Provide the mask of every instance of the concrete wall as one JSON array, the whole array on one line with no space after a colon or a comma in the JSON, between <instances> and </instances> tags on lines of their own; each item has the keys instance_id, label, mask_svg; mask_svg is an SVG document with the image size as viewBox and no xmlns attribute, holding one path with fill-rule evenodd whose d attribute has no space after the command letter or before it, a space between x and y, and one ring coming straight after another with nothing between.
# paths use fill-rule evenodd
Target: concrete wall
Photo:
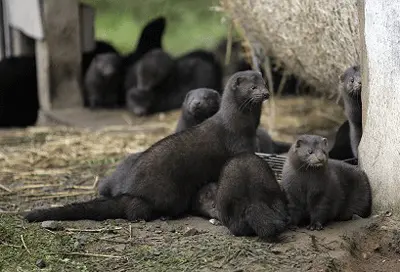
<instances>
[{"instance_id":1,"label":"concrete wall","mask_svg":"<svg viewBox=\"0 0 400 272\"><path fill-rule=\"evenodd\" d=\"M394 209L400 211L400 1L386 0L360 0L359 4L362 45L363 49L362 57L363 77L363 136L359 147L360 165L368 173L373 189L374 209Z\"/></svg>"}]
</instances>

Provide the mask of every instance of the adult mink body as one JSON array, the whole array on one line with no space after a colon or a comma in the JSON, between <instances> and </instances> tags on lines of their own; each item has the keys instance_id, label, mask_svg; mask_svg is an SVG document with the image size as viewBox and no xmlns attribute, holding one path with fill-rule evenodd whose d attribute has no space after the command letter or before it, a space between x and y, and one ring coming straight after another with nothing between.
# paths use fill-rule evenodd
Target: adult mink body
<instances>
[{"instance_id":1,"label":"adult mink body","mask_svg":"<svg viewBox=\"0 0 400 272\"><path fill-rule=\"evenodd\" d=\"M309 230L321 230L329 221L340 221L349 220L355 215L362 217L368 217L371 213L371 189L367 175L359 167L337 160L329 159L327 155L328 149L328 143L326 138L314 135L301 135L297 139L289 151L287 160L284 165L281 184L287 194L292 225L297 226L307 223Z\"/></svg>"},{"instance_id":2,"label":"adult mink body","mask_svg":"<svg viewBox=\"0 0 400 272\"><path fill-rule=\"evenodd\" d=\"M61 220L77 220L84 219L101 220L113 218L124 218L132 221L139 220L152 220L162 216L181 216L190 210L192 200L200 188L210 182L217 181L220 171L228 159L242 152L254 152L255 148L254 138L259 124L263 100L268 99L269 94L264 81L260 73L252 71L242 71L234 74L227 83L223 96L220 109L216 114L199 125L179 133L173 134L157 142L133 160L131 167L124 168L122 174L115 170L111 177L119 186L110 192L111 196L96 199L85 202L71 204L61 207L31 211L25 217L28 221Z\"/></svg>"}]
</instances>

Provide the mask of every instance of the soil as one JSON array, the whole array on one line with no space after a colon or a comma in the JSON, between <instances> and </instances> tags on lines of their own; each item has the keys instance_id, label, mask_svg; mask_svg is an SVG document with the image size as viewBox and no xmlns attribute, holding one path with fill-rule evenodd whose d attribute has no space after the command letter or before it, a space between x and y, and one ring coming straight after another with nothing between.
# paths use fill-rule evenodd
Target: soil
<instances>
[{"instance_id":1,"label":"soil","mask_svg":"<svg viewBox=\"0 0 400 272\"><path fill-rule=\"evenodd\" d=\"M375 214L369 218L331 224L321 231L309 231L302 229L284 232L280 242L273 244L262 241L256 237L233 237L224 226L213 224L204 218L188 217L177 220L132 223L124 220L56 222L58 230L45 229L38 223L29 224L21 219L21 213L36 207L48 207L93 198L96 194L96 180L114 169L117 162L128 153L144 150L148 146L173 131L179 111L140 119L147 124L164 124L161 129L143 132L120 128L91 131L82 129L59 127L35 127L23 130L0 131L0 215L0 271L217 271L400 271L400 219L390 213ZM290 142L297 134L311 132L327 136L335 130L343 119L337 108L324 106L323 102L309 99L301 100L276 100L276 119L271 121L271 108L266 109L262 122L270 131L273 138ZM336 122L331 116L339 116Z\"/></svg>"}]
</instances>

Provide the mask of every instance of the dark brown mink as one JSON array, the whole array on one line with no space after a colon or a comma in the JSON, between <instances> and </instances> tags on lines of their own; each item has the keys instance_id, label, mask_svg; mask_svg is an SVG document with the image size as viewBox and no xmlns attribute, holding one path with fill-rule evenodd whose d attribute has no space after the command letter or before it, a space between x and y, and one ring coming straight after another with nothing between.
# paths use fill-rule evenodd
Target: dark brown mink
<instances>
[{"instance_id":1,"label":"dark brown mink","mask_svg":"<svg viewBox=\"0 0 400 272\"><path fill-rule=\"evenodd\" d=\"M173 80L173 76L175 68L175 61L170 55L161 49L154 49L143 55L143 56L133 67L132 77L134 77L135 84L126 90L126 104L128 109L136 115L140 116L155 112L154 106L159 98L165 100L169 93L168 87Z\"/></svg>"},{"instance_id":2,"label":"dark brown mink","mask_svg":"<svg viewBox=\"0 0 400 272\"><path fill-rule=\"evenodd\" d=\"M200 216L208 218L213 218L218 219L218 215L215 202L217 190L217 184L213 182L205 185L200 189L194 198L192 203L191 214ZM124 169L129 169L135 163L139 156L143 152L136 152L138 153L133 153L127 156L117 167L118 169L114 172L119 176L109 176L104 178L99 181L98 190L100 196L109 197L115 194L114 192L120 190L118 182L115 182L115 180L120 180L126 178L129 172L124 171Z\"/></svg>"},{"instance_id":3,"label":"dark brown mink","mask_svg":"<svg viewBox=\"0 0 400 272\"><path fill-rule=\"evenodd\" d=\"M34 210L28 213L25 217L29 222L51 220L79 220L83 219L102 220L116 218L122 218L134 221L142 219L148 221L164 216L171 217L181 216L190 211L192 201L197 192L206 184L217 181L222 168L228 159L242 152L255 152L254 139L260 119L262 104L270 95L260 73L252 71L242 71L234 74L227 83L222 99L220 108L216 114L199 125L178 133L173 134L157 142L138 156L137 160L126 167L119 168L111 175L112 183L118 184L115 190L111 190L111 196L94 199L89 201L69 204L62 207Z\"/></svg>"},{"instance_id":4,"label":"dark brown mink","mask_svg":"<svg viewBox=\"0 0 400 272\"><path fill-rule=\"evenodd\" d=\"M371 213L371 189L367 175L358 167L344 162L328 158L328 144L327 139L320 136L312 135L301 135L296 140L289 151L287 159L284 165L281 184L285 191L289 202L289 210L291 218L291 224L297 226L308 224L307 228L311 230L321 230L328 222L349 220L355 215L362 217L368 217Z\"/></svg>"},{"instance_id":5,"label":"dark brown mink","mask_svg":"<svg viewBox=\"0 0 400 272\"><path fill-rule=\"evenodd\" d=\"M284 231L289 221L289 215L287 207L287 199L276 180L274 173L266 161L254 154L248 153L244 153L234 157L228 161L221 172L217 197L217 209L219 213L221 222L236 236L249 236L255 234L264 239L272 241L276 239L280 233Z\"/></svg>"},{"instance_id":6,"label":"dark brown mink","mask_svg":"<svg viewBox=\"0 0 400 272\"><path fill-rule=\"evenodd\" d=\"M187 129L201 123L212 116L218 111L220 104L221 99L220 95L216 90L205 88L197 88L199 89L192 90L187 94L181 108L181 114L179 118L175 132L179 132Z\"/></svg>"},{"instance_id":7,"label":"dark brown mink","mask_svg":"<svg viewBox=\"0 0 400 272\"><path fill-rule=\"evenodd\" d=\"M362 89L360 67L357 65L348 68L340 77L339 90L340 88L340 94L343 99L344 104L345 114L349 122L350 134L350 141L352 150L354 157L358 158L358 146L360 142L362 135L362 104L361 95Z\"/></svg>"},{"instance_id":8,"label":"dark brown mink","mask_svg":"<svg viewBox=\"0 0 400 272\"><path fill-rule=\"evenodd\" d=\"M213 89L221 92L221 80L222 74L220 65L214 58L212 53L202 50L195 50L172 61L172 59L165 61L167 59L161 55L162 50L156 54L152 51L148 52L137 62L135 74L137 83L127 90L128 109L136 115L146 115L180 108L188 92L194 89L203 88ZM158 71L163 71L167 73L163 80L159 77L151 76L154 74L162 74ZM139 82L147 82L145 86ZM165 51L163 55L168 55Z\"/></svg>"},{"instance_id":9,"label":"dark brown mink","mask_svg":"<svg viewBox=\"0 0 400 272\"><path fill-rule=\"evenodd\" d=\"M123 96L122 79L122 57L117 53L103 53L95 56L90 65L84 79L84 90L86 93L89 108L93 109L98 108L114 108L122 106L120 102Z\"/></svg>"},{"instance_id":10,"label":"dark brown mink","mask_svg":"<svg viewBox=\"0 0 400 272\"><path fill-rule=\"evenodd\" d=\"M219 107L220 101L220 96L218 92L214 90L205 88L201 88L190 91L187 95L181 107L181 115L178 121L177 127L175 132L178 132L199 124L216 113ZM288 151L291 145L292 144L272 140L272 139L266 130L259 125L256 132L256 151L263 153L283 153Z\"/></svg>"},{"instance_id":11,"label":"dark brown mink","mask_svg":"<svg viewBox=\"0 0 400 272\"><path fill-rule=\"evenodd\" d=\"M125 70L124 75L124 80L123 84L125 92L136 84L136 81L134 75L134 67L136 62L148 52L154 49L162 49L162 40L166 27L167 22L165 16L160 16L154 18L147 23L142 30L139 39L136 44L135 49L131 52L125 56L123 61Z\"/></svg>"},{"instance_id":12,"label":"dark brown mink","mask_svg":"<svg viewBox=\"0 0 400 272\"><path fill-rule=\"evenodd\" d=\"M216 205L216 197L218 190L218 185L216 182L212 182L205 185L200 189L193 200L192 209L191 214L201 216L209 219L213 218L219 220L219 214Z\"/></svg>"},{"instance_id":13,"label":"dark brown mink","mask_svg":"<svg viewBox=\"0 0 400 272\"><path fill-rule=\"evenodd\" d=\"M353 159L356 161L358 160L354 157L351 145L350 136L350 127L349 122L347 119L339 128L337 132L335 137L335 141L333 146L329 152L329 157L333 159L342 160L346 160Z\"/></svg>"}]
</instances>

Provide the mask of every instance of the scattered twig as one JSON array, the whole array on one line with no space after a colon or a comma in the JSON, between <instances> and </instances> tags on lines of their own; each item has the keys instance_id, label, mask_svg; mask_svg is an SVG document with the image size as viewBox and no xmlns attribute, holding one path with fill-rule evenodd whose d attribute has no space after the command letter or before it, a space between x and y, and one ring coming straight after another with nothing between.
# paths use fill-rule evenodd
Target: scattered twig
<instances>
[{"instance_id":1,"label":"scattered twig","mask_svg":"<svg viewBox=\"0 0 400 272\"><path fill-rule=\"evenodd\" d=\"M112 229L105 228L95 229L82 229L68 228L64 229L67 231L74 232L96 232L111 231L120 230L123 228L121 227L116 227Z\"/></svg>"},{"instance_id":2,"label":"scattered twig","mask_svg":"<svg viewBox=\"0 0 400 272\"><path fill-rule=\"evenodd\" d=\"M344 122L338 119L333 116L328 115L320 111L317 111L316 113L317 115L325 118L338 124L342 124Z\"/></svg>"},{"instance_id":3,"label":"scattered twig","mask_svg":"<svg viewBox=\"0 0 400 272\"><path fill-rule=\"evenodd\" d=\"M92 186L92 189L95 189L96 188L99 181L99 177L97 176L96 175L95 180Z\"/></svg>"},{"instance_id":4,"label":"scattered twig","mask_svg":"<svg viewBox=\"0 0 400 272\"><path fill-rule=\"evenodd\" d=\"M31 253L27 246L25 242L22 233L21 236L20 235L22 243L24 248L25 248L29 255L31 255Z\"/></svg>"},{"instance_id":5,"label":"scattered twig","mask_svg":"<svg viewBox=\"0 0 400 272\"><path fill-rule=\"evenodd\" d=\"M2 244L5 246L16 248L20 248L23 246L17 245L9 244L5 242L1 241L1 245Z\"/></svg>"},{"instance_id":6,"label":"scattered twig","mask_svg":"<svg viewBox=\"0 0 400 272\"><path fill-rule=\"evenodd\" d=\"M281 81L280 81L277 93L277 94L280 98L282 95L283 90L289 75L289 72L285 69L283 73Z\"/></svg>"},{"instance_id":7,"label":"scattered twig","mask_svg":"<svg viewBox=\"0 0 400 272\"><path fill-rule=\"evenodd\" d=\"M232 37L233 23L231 20L229 23L227 37L226 53L225 58L225 66L228 66L230 62L232 46Z\"/></svg>"},{"instance_id":8,"label":"scattered twig","mask_svg":"<svg viewBox=\"0 0 400 272\"><path fill-rule=\"evenodd\" d=\"M94 193L94 191L88 191L86 192L66 193L61 194L61 191L59 194L55 194L43 196L36 197L32 195L25 195L25 197L30 197L30 200L37 200L48 199L66 197L71 197L85 195L90 195Z\"/></svg>"},{"instance_id":9,"label":"scattered twig","mask_svg":"<svg viewBox=\"0 0 400 272\"><path fill-rule=\"evenodd\" d=\"M102 254L88 253L72 252L70 253L63 253L66 255L83 256L90 257L94 257L111 258L123 258L122 256L108 255Z\"/></svg>"},{"instance_id":10,"label":"scattered twig","mask_svg":"<svg viewBox=\"0 0 400 272\"><path fill-rule=\"evenodd\" d=\"M29 185L26 185L17 187L13 190L18 191L20 191L30 189L43 188L48 187L52 187L61 186L61 184L33 184Z\"/></svg>"},{"instance_id":11,"label":"scattered twig","mask_svg":"<svg viewBox=\"0 0 400 272\"><path fill-rule=\"evenodd\" d=\"M132 237L132 226L130 223L129 228L129 238L131 241Z\"/></svg>"},{"instance_id":12,"label":"scattered twig","mask_svg":"<svg viewBox=\"0 0 400 272\"><path fill-rule=\"evenodd\" d=\"M90 186L86 186L76 185L72 185L74 186L69 186L65 188L67 189L71 189L86 190L92 190L96 187Z\"/></svg>"},{"instance_id":13,"label":"scattered twig","mask_svg":"<svg viewBox=\"0 0 400 272\"><path fill-rule=\"evenodd\" d=\"M56 235L56 233L48 229L44 228L43 229L49 232L54 235Z\"/></svg>"},{"instance_id":14,"label":"scattered twig","mask_svg":"<svg viewBox=\"0 0 400 272\"><path fill-rule=\"evenodd\" d=\"M4 185L0 184L0 188L10 193L13 193L11 192L13 191Z\"/></svg>"},{"instance_id":15,"label":"scattered twig","mask_svg":"<svg viewBox=\"0 0 400 272\"><path fill-rule=\"evenodd\" d=\"M2 214L6 214L13 215L18 214L18 211L0 211L0 216Z\"/></svg>"},{"instance_id":16,"label":"scattered twig","mask_svg":"<svg viewBox=\"0 0 400 272\"><path fill-rule=\"evenodd\" d=\"M132 125L133 125L132 119L126 114L122 114L122 118L127 124L131 126Z\"/></svg>"}]
</instances>

